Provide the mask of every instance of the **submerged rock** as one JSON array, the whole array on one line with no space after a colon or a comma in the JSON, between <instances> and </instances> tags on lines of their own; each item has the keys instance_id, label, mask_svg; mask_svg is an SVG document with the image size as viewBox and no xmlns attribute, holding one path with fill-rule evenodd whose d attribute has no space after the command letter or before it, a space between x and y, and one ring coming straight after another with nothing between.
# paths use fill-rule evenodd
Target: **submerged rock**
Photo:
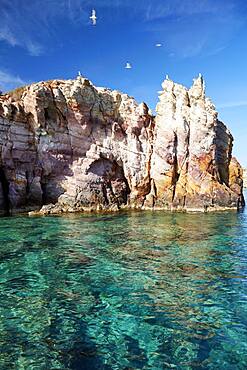
<instances>
[{"instance_id":1,"label":"submerged rock","mask_svg":"<svg viewBox=\"0 0 247 370\"><path fill-rule=\"evenodd\" d=\"M117 210L121 208L145 208L175 210L199 210L238 209L244 205L242 190L243 186L241 165L232 157L232 148L233 138L226 126L219 120L214 106L205 95L204 81L200 75L189 90L167 78L162 85L163 89L157 108L157 116L153 118L146 103L138 105L132 97L114 90L96 87L88 80L80 76L75 80L58 80L36 83L0 97L0 208L2 212L38 211L44 214L70 212L86 210Z\"/></svg>"}]
</instances>

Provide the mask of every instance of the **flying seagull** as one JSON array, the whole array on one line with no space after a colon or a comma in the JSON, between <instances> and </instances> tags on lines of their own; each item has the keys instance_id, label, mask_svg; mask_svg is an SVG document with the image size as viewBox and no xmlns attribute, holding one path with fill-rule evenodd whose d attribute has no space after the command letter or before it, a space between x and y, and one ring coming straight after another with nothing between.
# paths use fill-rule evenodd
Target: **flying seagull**
<instances>
[{"instance_id":1,"label":"flying seagull","mask_svg":"<svg viewBox=\"0 0 247 370\"><path fill-rule=\"evenodd\" d=\"M128 69L132 69L132 65L128 62L127 61L125 68Z\"/></svg>"},{"instance_id":2,"label":"flying seagull","mask_svg":"<svg viewBox=\"0 0 247 370\"><path fill-rule=\"evenodd\" d=\"M163 46L162 45L161 43L158 43L154 46L159 47Z\"/></svg>"},{"instance_id":3,"label":"flying seagull","mask_svg":"<svg viewBox=\"0 0 247 370\"><path fill-rule=\"evenodd\" d=\"M92 11L92 14L90 18L92 20L92 24L95 25L96 25L97 21L96 11L94 8Z\"/></svg>"}]
</instances>

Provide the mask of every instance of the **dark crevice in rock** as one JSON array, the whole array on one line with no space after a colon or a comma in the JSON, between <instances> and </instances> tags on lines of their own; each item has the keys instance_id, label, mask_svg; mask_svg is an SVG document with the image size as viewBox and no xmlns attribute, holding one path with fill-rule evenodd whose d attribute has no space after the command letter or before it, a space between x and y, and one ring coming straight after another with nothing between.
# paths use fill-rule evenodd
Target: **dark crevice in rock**
<instances>
[{"instance_id":1,"label":"dark crevice in rock","mask_svg":"<svg viewBox=\"0 0 247 370\"><path fill-rule=\"evenodd\" d=\"M185 157L185 185L184 183L185 190L185 194L183 198L183 208L185 208L186 204L187 187L188 177L189 164L190 150L190 133L191 135L190 127L189 123L187 123L188 127L188 131L186 145L187 143L187 149Z\"/></svg>"},{"instance_id":2,"label":"dark crevice in rock","mask_svg":"<svg viewBox=\"0 0 247 370\"><path fill-rule=\"evenodd\" d=\"M150 193L152 197L151 202L151 207L153 208L155 206L157 195L157 190L156 185L154 179L151 179L150 183L151 189Z\"/></svg>"},{"instance_id":3,"label":"dark crevice in rock","mask_svg":"<svg viewBox=\"0 0 247 370\"><path fill-rule=\"evenodd\" d=\"M131 192L131 190L129 186L128 182L125 176L124 176L123 180L126 188L126 190L123 197L124 203L125 204L127 204L128 200L128 197Z\"/></svg>"},{"instance_id":4,"label":"dark crevice in rock","mask_svg":"<svg viewBox=\"0 0 247 370\"><path fill-rule=\"evenodd\" d=\"M43 182L41 182L42 196L42 205L48 204L47 203L47 197L46 184Z\"/></svg>"},{"instance_id":5,"label":"dark crevice in rock","mask_svg":"<svg viewBox=\"0 0 247 370\"><path fill-rule=\"evenodd\" d=\"M149 122L147 125L147 132L148 140L150 144L150 148L148 152L147 159L147 172L148 190L144 197L143 204L144 206L145 204L146 198L149 193L152 197L152 202L151 207L155 206L156 197L157 195L157 191L154 179L152 178L151 177L151 167L152 159L154 151L154 139L155 133L154 135L155 127L155 117L153 116L149 116Z\"/></svg>"},{"instance_id":6,"label":"dark crevice in rock","mask_svg":"<svg viewBox=\"0 0 247 370\"><path fill-rule=\"evenodd\" d=\"M174 201L176 193L176 187L178 179L179 179L178 166L177 152L178 140L177 134L174 131L174 150L173 154L174 154L173 164L172 181L173 190L172 195L172 202Z\"/></svg>"},{"instance_id":7,"label":"dark crevice in rock","mask_svg":"<svg viewBox=\"0 0 247 370\"><path fill-rule=\"evenodd\" d=\"M217 181L229 187L229 167L232 157L232 153L233 139L224 123L218 120L217 122L215 140L214 139L215 149L215 161Z\"/></svg>"},{"instance_id":8,"label":"dark crevice in rock","mask_svg":"<svg viewBox=\"0 0 247 370\"><path fill-rule=\"evenodd\" d=\"M4 169L1 166L0 169L0 182L2 187L3 199L3 206L5 215L10 215L10 208L9 191L9 183L6 177Z\"/></svg>"},{"instance_id":9,"label":"dark crevice in rock","mask_svg":"<svg viewBox=\"0 0 247 370\"><path fill-rule=\"evenodd\" d=\"M50 118L49 112L48 108L44 108L44 114L45 122L49 120Z\"/></svg>"},{"instance_id":10,"label":"dark crevice in rock","mask_svg":"<svg viewBox=\"0 0 247 370\"><path fill-rule=\"evenodd\" d=\"M184 195L183 200L183 204L182 205L184 209L186 205L186 195Z\"/></svg>"},{"instance_id":11,"label":"dark crevice in rock","mask_svg":"<svg viewBox=\"0 0 247 370\"><path fill-rule=\"evenodd\" d=\"M106 205L109 205L109 201L107 195L107 191L106 184L104 183L101 184L101 189L103 196L104 201Z\"/></svg>"},{"instance_id":12,"label":"dark crevice in rock","mask_svg":"<svg viewBox=\"0 0 247 370\"><path fill-rule=\"evenodd\" d=\"M27 197L30 191L29 175L28 171L25 171L25 175L27 183L26 181L26 191Z\"/></svg>"}]
</instances>

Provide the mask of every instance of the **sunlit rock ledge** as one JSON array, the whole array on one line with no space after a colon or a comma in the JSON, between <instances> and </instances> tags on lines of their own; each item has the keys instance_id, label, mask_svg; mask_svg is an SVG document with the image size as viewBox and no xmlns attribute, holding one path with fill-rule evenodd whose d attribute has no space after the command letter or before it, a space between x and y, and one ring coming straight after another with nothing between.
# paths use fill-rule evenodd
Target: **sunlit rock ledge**
<instances>
[{"instance_id":1,"label":"sunlit rock ledge","mask_svg":"<svg viewBox=\"0 0 247 370\"><path fill-rule=\"evenodd\" d=\"M204 211L238 209L244 207L243 190L243 171L237 160L232 157L233 137L225 125L220 120L213 104L206 96L203 78L200 75L189 89L168 79L163 82L155 117L151 115L149 109L145 103L138 104L132 97L114 90L95 87L89 80L80 76L74 80L55 80L37 83L18 89L0 97L0 210L2 214L33 211L42 214L91 211L114 211L122 209L161 209L175 211Z\"/></svg>"}]
</instances>

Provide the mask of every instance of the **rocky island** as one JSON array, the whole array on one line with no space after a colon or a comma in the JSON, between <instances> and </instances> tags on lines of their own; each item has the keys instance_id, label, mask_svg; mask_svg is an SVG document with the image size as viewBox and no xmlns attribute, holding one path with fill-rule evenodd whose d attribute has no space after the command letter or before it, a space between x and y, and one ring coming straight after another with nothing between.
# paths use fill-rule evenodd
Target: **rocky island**
<instances>
[{"instance_id":1,"label":"rocky island","mask_svg":"<svg viewBox=\"0 0 247 370\"><path fill-rule=\"evenodd\" d=\"M237 160L232 157L233 137L225 125L219 119L214 105L205 95L205 88L203 79L200 75L189 89L168 79L163 82L156 117L152 115L145 103L138 105L134 98L114 90L96 87L87 79L80 76L74 80L57 80L35 83L0 97L0 212L7 214L19 212L37 211L44 214L96 210L118 210L123 208L156 209L187 211L206 211L232 209L239 209L244 206L243 191L243 171Z\"/></svg>"}]
</instances>

